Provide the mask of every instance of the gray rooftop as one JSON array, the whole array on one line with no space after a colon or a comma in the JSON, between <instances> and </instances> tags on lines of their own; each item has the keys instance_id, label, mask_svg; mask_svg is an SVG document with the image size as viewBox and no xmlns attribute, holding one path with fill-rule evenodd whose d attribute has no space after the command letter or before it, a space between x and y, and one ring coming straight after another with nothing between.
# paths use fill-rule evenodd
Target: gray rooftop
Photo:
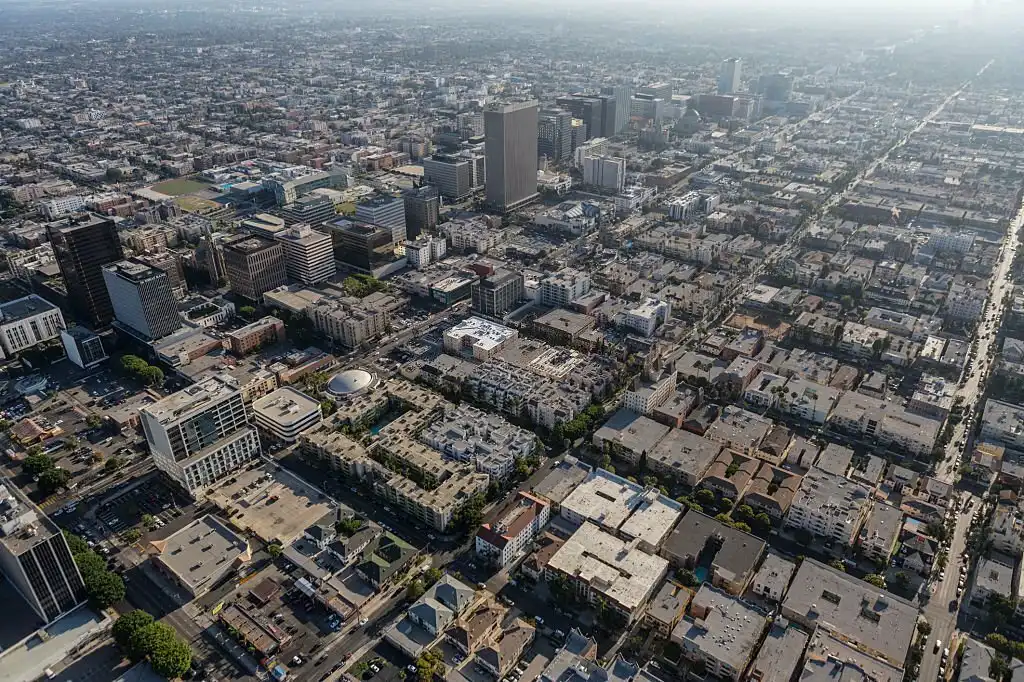
<instances>
[{"instance_id":1,"label":"gray rooftop","mask_svg":"<svg viewBox=\"0 0 1024 682\"><path fill-rule=\"evenodd\" d=\"M769 630L758 654L752 664L749 676L762 682L788 682L792 679L797 666L800 661L809 638L807 633L795 627L789 627L784 619L780 619Z\"/></svg>"},{"instance_id":2,"label":"gray rooftop","mask_svg":"<svg viewBox=\"0 0 1024 682\"><path fill-rule=\"evenodd\" d=\"M679 522L665 541L662 554L674 561L694 561L703 551L712 537L722 539L721 548L709 559L717 574L731 581L753 574L754 569L765 549L766 543L759 538L727 525L702 513L691 510Z\"/></svg>"},{"instance_id":3,"label":"gray rooftop","mask_svg":"<svg viewBox=\"0 0 1024 682\"><path fill-rule=\"evenodd\" d=\"M164 540L151 543L159 553L158 560L194 592L200 592L235 566L236 560L247 561L249 557L248 541L235 533L215 517L208 515L194 521Z\"/></svg>"},{"instance_id":4,"label":"gray rooftop","mask_svg":"<svg viewBox=\"0 0 1024 682\"><path fill-rule=\"evenodd\" d=\"M765 615L746 603L712 587L705 583L694 597L690 611L703 617L679 621L672 634L672 639L691 642L703 652L718 661L726 663L735 670L742 671L753 654L766 623Z\"/></svg>"},{"instance_id":5,"label":"gray rooftop","mask_svg":"<svg viewBox=\"0 0 1024 682\"><path fill-rule=\"evenodd\" d=\"M782 613L786 617L828 629L885 658L892 663L902 666L913 637L918 614L917 607L910 602L861 580L812 559L805 559L800 566L783 603Z\"/></svg>"},{"instance_id":6,"label":"gray rooftop","mask_svg":"<svg viewBox=\"0 0 1024 682\"><path fill-rule=\"evenodd\" d=\"M34 294L32 294L0 305L0 315L5 323L36 316L51 310L58 310L57 306Z\"/></svg>"}]
</instances>

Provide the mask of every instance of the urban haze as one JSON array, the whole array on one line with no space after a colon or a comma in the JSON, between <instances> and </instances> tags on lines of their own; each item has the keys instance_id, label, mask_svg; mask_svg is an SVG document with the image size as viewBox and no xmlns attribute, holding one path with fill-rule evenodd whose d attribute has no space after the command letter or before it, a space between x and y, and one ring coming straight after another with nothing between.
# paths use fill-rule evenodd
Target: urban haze
<instances>
[{"instance_id":1,"label":"urban haze","mask_svg":"<svg viewBox=\"0 0 1024 682\"><path fill-rule=\"evenodd\" d=\"M561 0L227 0L0 0L0 605L0 682L256 682L1024 682L1024 10L1012 0Z\"/></svg>"}]
</instances>

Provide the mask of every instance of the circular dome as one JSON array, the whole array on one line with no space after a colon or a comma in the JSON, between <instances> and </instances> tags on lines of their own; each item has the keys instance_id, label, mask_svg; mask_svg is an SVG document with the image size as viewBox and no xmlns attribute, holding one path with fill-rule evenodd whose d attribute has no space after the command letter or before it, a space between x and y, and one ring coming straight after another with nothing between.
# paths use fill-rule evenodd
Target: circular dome
<instances>
[{"instance_id":1,"label":"circular dome","mask_svg":"<svg viewBox=\"0 0 1024 682\"><path fill-rule=\"evenodd\" d=\"M48 381L45 377L38 375L31 375L19 379L15 384L14 389L21 395L29 395L43 391L47 386Z\"/></svg>"},{"instance_id":2,"label":"circular dome","mask_svg":"<svg viewBox=\"0 0 1024 682\"><path fill-rule=\"evenodd\" d=\"M331 378L327 385L327 391L332 394L338 396L343 396L356 394L367 390L373 387L376 382L376 377L372 374L364 370L358 369L349 369L338 373Z\"/></svg>"}]
</instances>

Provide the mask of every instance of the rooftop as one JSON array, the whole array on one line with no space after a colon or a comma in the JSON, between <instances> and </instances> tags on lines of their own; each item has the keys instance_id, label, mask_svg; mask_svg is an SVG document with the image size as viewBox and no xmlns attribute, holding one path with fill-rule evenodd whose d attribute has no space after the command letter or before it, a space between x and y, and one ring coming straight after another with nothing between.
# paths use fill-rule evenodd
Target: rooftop
<instances>
[{"instance_id":1,"label":"rooftop","mask_svg":"<svg viewBox=\"0 0 1024 682\"><path fill-rule=\"evenodd\" d=\"M568 496L561 503L563 516L575 517L644 541L652 547L657 547L672 528L682 513L680 504L659 494L656 489L648 489L602 469L597 469Z\"/></svg>"},{"instance_id":2,"label":"rooftop","mask_svg":"<svg viewBox=\"0 0 1024 682\"><path fill-rule=\"evenodd\" d=\"M38 544L47 540L60 531L24 494L19 488L6 478L0 477L0 540L14 555L20 555Z\"/></svg>"},{"instance_id":3,"label":"rooftop","mask_svg":"<svg viewBox=\"0 0 1024 682\"><path fill-rule=\"evenodd\" d=\"M898 666L902 666L913 637L918 615L917 607L912 603L838 570L809 558L802 562L783 603L783 615L805 621L849 640L861 648Z\"/></svg>"},{"instance_id":4,"label":"rooftop","mask_svg":"<svg viewBox=\"0 0 1024 682\"><path fill-rule=\"evenodd\" d=\"M624 609L631 612L642 605L664 575L668 565L665 559L642 552L634 542L626 542L602 530L596 525L585 522L549 561L549 567L584 582Z\"/></svg>"},{"instance_id":5,"label":"rooftop","mask_svg":"<svg viewBox=\"0 0 1024 682\"><path fill-rule=\"evenodd\" d=\"M761 539L725 524L700 512L690 511L681 519L665 542L663 553L670 557L688 558L695 562L699 555L706 553L713 537L718 548L707 560L714 569L716 574L729 581L742 581L743 577L752 574L765 549L766 543Z\"/></svg>"},{"instance_id":6,"label":"rooftop","mask_svg":"<svg viewBox=\"0 0 1024 682\"><path fill-rule=\"evenodd\" d=\"M165 539L151 543L161 564L173 573L195 593L202 591L230 570L236 567L236 562L247 562L251 557L247 540L233 532L222 522L211 514L196 520Z\"/></svg>"},{"instance_id":7,"label":"rooftop","mask_svg":"<svg viewBox=\"0 0 1024 682\"><path fill-rule=\"evenodd\" d=\"M457 323L445 332L445 336L454 339L464 339L468 338L472 340L472 345L487 351L492 350L509 339L517 335L516 331L502 325L474 316Z\"/></svg>"},{"instance_id":8,"label":"rooftop","mask_svg":"<svg viewBox=\"0 0 1024 682\"><path fill-rule=\"evenodd\" d=\"M780 619L770 628L752 665L750 678L763 682L788 682L792 679L797 666L801 659L809 638L807 633L795 627L788 627L784 619Z\"/></svg>"},{"instance_id":9,"label":"rooftop","mask_svg":"<svg viewBox=\"0 0 1024 682\"><path fill-rule=\"evenodd\" d=\"M145 264L128 260L124 260L111 264L105 265L103 269L117 275L121 278L135 282L140 282L155 276L159 277L166 276L163 271Z\"/></svg>"},{"instance_id":10,"label":"rooftop","mask_svg":"<svg viewBox=\"0 0 1024 682\"><path fill-rule=\"evenodd\" d=\"M53 310L58 310L57 306L34 294L32 294L0 305L0 318L4 323L8 323L35 316Z\"/></svg>"},{"instance_id":11,"label":"rooftop","mask_svg":"<svg viewBox=\"0 0 1024 682\"><path fill-rule=\"evenodd\" d=\"M217 374L204 379L195 384L170 395L149 406L144 407L142 411L163 424L182 419L238 392L238 388L235 381L225 374Z\"/></svg>"},{"instance_id":12,"label":"rooftop","mask_svg":"<svg viewBox=\"0 0 1024 682\"><path fill-rule=\"evenodd\" d=\"M753 654L766 623L765 615L742 601L712 587L705 583L693 598L690 609L692 617L680 621L672 633L672 638L692 643L707 656L727 664L734 670L742 671Z\"/></svg>"},{"instance_id":13,"label":"rooftop","mask_svg":"<svg viewBox=\"0 0 1024 682\"><path fill-rule=\"evenodd\" d=\"M266 418L284 427L292 426L308 417L310 413L319 410L320 406L319 402L302 392L291 387L282 387L253 402L252 407L253 412L261 414Z\"/></svg>"}]
</instances>

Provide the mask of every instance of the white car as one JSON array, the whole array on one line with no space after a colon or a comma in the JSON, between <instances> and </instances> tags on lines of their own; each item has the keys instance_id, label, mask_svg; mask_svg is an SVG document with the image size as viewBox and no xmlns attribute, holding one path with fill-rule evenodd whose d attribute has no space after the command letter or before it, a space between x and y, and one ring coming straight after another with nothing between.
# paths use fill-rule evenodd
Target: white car
<instances>
[{"instance_id":1,"label":"white car","mask_svg":"<svg viewBox=\"0 0 1024 682\"><path fill-rule=\"evenodd\" d=\"M359 624L360 626L364 626L368 623L368 619L364 617L360 619Z\"/></svg>"}]
</instances>

